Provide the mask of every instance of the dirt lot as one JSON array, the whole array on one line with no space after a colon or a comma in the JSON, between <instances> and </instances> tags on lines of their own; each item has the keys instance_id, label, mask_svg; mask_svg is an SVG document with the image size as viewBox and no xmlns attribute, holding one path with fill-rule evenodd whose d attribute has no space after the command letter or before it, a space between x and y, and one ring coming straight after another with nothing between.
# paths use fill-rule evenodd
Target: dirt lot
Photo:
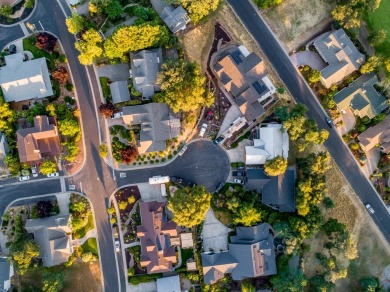
<instances>
[{"instance_id":1,"label":"dirt lot","mask_svg":"<svg viewBox=\"0 0 390 292\"><path fill-rule=\"evenodd\" d=\"M275 33L284 44L287 51L289 52L298 48L324 29L331 21L330 11L332 10L333 6L326 1L320 0L284 0L282 4L274 8L266 10L262 14L265 19Z\"/></svg>"},{"instance_id":2,"label":"dirt lot","mask_svg":"<svg viewBox=\"0 0 390 292\"><path fill-rule=\"evenodd\" d=\"M340 222L345 223L358 242L358 258L350 262L348 270L348 275L346 279L339 280L336 284L336 291L354 291L356 288L361 277L373 275L381 278L383 272L386 266L390 265L390 248L388 244L369 216L364 207L349 185L333 160L331 160L332 168L327 174L327 181L328 195L334 202L335 208L324 211L325 215L325 220L332 217L338 219ZM304 262L304 266L305 274L309 277L314 276L317 270L321 273L322 269L318 261L315 256L315 253L324 249L323 246L326 241L326 235L322 233L316 237L306 242L311 245L311 250L305 255ZM348 261L344 261L343 265L348 266Z\"/></svg>"}]
</instances>

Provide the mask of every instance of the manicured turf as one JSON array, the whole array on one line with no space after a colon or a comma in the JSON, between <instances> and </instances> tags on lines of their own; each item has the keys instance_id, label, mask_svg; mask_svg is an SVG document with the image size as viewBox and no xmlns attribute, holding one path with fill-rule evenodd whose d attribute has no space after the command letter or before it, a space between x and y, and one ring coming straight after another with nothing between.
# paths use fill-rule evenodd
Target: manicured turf
<instances>
[{"instance_id":1,"label":"manicured turf","mask_svg":"<svg viewBox=\"0 0 390 292\"><path fill-rule=\"evenodd\" d=\"M98 250L96 238L90 238L81 246L82 252L83 253L91 252L93 254L97 256L98 254Z\"/></svg>"},{"instance_id":2,"label":"manicured turf","mask_svg":"<svg viewBox=\"0 0 390 292\"><path fill-rule=\"evenodd\" d=\"M91 213L88 218L88 222L82 229L78 230L74 233L73 237L77 239L84 237L88 231L94 228L93 216Z\"/></svg>"},{"instance_id":3,"label":"manicured turf","mask_svg":"<svg viewBox=\"0 0 390 292\"><path fill-rule=\"evenodd\" d=\"M105 98L109 97L111 95L110 88L108 84L108 82L109 78L107 77L100 77L100 82L102 87L103 95Z\"/></svg>"},{"instance_id":4,"label":"manicured turf","mask_svg":"<svg viewBox=\"0 0 390 292\"><path fill-rule=\"evenodd\" d=\"M49 69L53 70L55 68L54 57L49 53L42 50L35 46L35 37L29 37L31 38L27 38L23 39L23 47L25 51L29 51L33 54L34 58L39 58L44 57L48 59L48 65Z\"/></svg>"},{"instance_id":5,"label":"manicured turf","mask_svg":"<svg viewBox=\"0 0 390 292\"><path fill-rule=\"evenodd\" d=\"M383 44L375 48L377 53L384 56L386 58L390 58L390 19L389 15L390 7L390 0L382 0L380 6L374 12L370 12L365 15L365 19L368 27L370 31L374 32L379 30L384 29L387 33L386 39Z\"/></svg>"}]
</instances>

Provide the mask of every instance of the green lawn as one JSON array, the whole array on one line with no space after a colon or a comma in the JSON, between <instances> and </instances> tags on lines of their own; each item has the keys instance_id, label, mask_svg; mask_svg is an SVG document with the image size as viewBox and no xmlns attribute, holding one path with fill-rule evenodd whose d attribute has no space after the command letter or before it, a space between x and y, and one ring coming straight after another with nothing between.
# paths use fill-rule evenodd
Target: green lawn
<instances>
[{"instance_id":1,"label":"green lawn","mask_svg":"<svg viewBox=\"0 0 390 292\"><path fill-rule=\"evenodd\" d=\"M90 238L81 246L82 252L83 253L85 253L90 252L95 255L98 256L99 253L98 252L97 242L96 238Z\"/></svg>"},{"instance_id":2,"label":"green lawn","mask_svg":"<svg viewBox=\"0 0 390 292\"><path fill-rule=\"evenodd\" d=\"M186 263L188 259L193 258L194 260L194 254L193 249L189 248L191 249L181 249L182 264L181 267L186 267Z\"/></svg>"},{"instance_id":3,"label":"green lawn","mask_svg":"<svg viewBox=\"0 0 390 292\"><path fill-rule=\"evenodd\" d=\"M88 231L94 228L94 225L93 216L91 213L88 217L88 223L81 229L74 232L73 237L77 239L84 237Z\"/></svg>"},{"instance_id":4,"label":"green lawn","mask_svg":"<svg viewBox=\"0 0 390 292\"><path fill-rule=\"evenodd\" d=\"M110 88L108 84L109 78L107 77L101 77L99 78L100 80L101 86L102 88L103 96L106 98L111 96Z\"/></svg>"},{"instance_id":5,"label":"green lawn","mask_svg":"<svg viewBox=\"0 0 390 292\"><path fill-rule=\"evenodd\" d=\"M378 9L373 12L368 12L365 16L365 20L367 24L368 28L371 32L378 31L383 29L387 32L387 36L385 42L379 46L375 48L377 53L378 53L386 58L390 58L390 19L389 15L390 7L390 0L382 0L380 5Z\"/></svg>"},{"instance_id":6,"label":"green lawn","mask_svg":"<svg viewBox=\"0 0 390 292\"><path fill-rule=\"evenodd\" d=\"M35 37L29 37L31 38L27 38L23 39L23 47L25 51L29 51L33 54L34 58L38 58L45 57L48 61L48 66L50 70L54 70L55 69L55 65L54 58L51 54L42 50L35 46Z\"/></svg>"}]
</instances>

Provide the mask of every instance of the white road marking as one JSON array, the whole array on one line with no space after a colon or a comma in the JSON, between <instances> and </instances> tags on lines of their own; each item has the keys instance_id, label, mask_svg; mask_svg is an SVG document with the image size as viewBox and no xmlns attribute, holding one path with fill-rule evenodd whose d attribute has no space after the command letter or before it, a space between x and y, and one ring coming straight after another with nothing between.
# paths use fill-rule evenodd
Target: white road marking
<instances>
[{"instance_id":1,"label":"white road marking","mask_svg":"<svg viewBox=\"0 0 390 292\"><path fill-rule=\"evenodd\" d=\"M63 177L61 177L60 180L61 188L61 192L66 192L65 178Z\"/></svg>"},{"instance_id":2,"label":"white road marking","mask_svg":"<svg viewBox=\"0 0 390 292\"><path fill-rule=\"evenodd\" d=\"M20 22L20 24L19 24L25 36L28 36L29 34L29 33L24 22Z\"/></svg>"},{"instance_id":3,"label":"white road marking","mask_svg":"<svg viewBox=\"0 0 390 292\"><path fill-rule=\"evenodd\" d=\"M40 25L41 26L43 31L45 30L41 22L39 21L38 21Z\"/></svg>"}]
</instances>

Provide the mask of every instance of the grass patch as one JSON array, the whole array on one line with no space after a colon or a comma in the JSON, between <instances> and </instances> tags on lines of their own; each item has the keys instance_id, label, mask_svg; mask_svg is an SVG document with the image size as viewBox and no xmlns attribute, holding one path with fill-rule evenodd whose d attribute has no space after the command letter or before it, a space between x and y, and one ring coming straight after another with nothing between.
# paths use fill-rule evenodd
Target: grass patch
<instances>
[{"instance_id":1,"label":"grass patch","mask_svg":"<svg viewBox=\"0 0 390 292\"><path fill-rule=\"evenodd\" d=\"M145 283L149 282L154 281L159 278L162 278L162 274L160 273L156 274L149 274L141 275L137 276L137 275L130 277L128 277L128 282L133 285L137 285L141 283Z\"/></svg>"},{"instance_id":2,"label":"grass patch","mask_svg":"<svg viewBox=\"0 0 390 292\"><path fill-rule=\"evenodd\" d=\"M191 249L181 249L182 264L181 267L186 267L186 264L187 260L191 258L194 259L194 254L193 249L189 248Z\"/></svg>"},{"instance_id":3,"label":"grass patch","mask_svg":"<svg viewBox=\"0 0 390 292\"><path fill-rule=\"evenodd\" d=\"M42 50L35 46L35 37L29 37L31 38L27 38L23 39L23 47L25 51L30 51L33 55L35 59L43 57L47 59L48 63L48 66L50 70L54 70L55 68L54 56L51 54L47 52Z\"/></svg>"},{"instance_id":4,"label":"grass patch","mask_svg":"<svg viewBox=\"0 0 390 292\"><path fill-rule=\"evenodd\" d=\"M91 213L88 217L88 221L86 225L81 229L74 232L73 237L77 239L84 237L88 231L93 229L94 227L93 215Z\"/></svg>"},{"instance_id":5,"label":"grass patch","mask_svg":"<svg viewBox=\"0 0 390 292\"><path fill-rule=\"evenodd\" d=\"M213 209L214 213L214 214L219 221L226 226L228 226L233 223L233 220L231 212L224 210L215 208Z\"/></svg>"},{"instance_id":6,"label":"grass patch","mask_svg":"<svg viewBox=\"0 0 390 292\"><path fill-rule=\"evenodd\" d=\"M98 256L98 251L97 242L96 238L89 238L81 247L82 253L85 253L90 252L95 255Z\"/></svg>"},{"instance_id":7,"label":"grass patch","mask_svg":"<svg viewBox=\"0 0 390 292\"><path fill-rule=\"evenodd\" d=\"M107 77L99 77L102 89L103 95L105 98L109 97L111 95L110 88L108 84L109 78Z\"/></svg>"}]
</instances>

